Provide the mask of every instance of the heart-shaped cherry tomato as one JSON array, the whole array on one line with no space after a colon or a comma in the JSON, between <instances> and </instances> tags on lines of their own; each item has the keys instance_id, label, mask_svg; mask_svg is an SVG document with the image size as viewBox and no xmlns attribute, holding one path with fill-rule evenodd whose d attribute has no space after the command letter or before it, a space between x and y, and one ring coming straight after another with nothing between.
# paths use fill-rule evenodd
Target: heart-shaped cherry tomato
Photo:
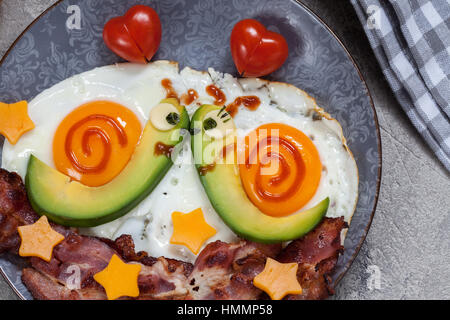
<instances>
[{"instance_id":1,"label":"heart-shaped cherry tomato","mask_svg":"<svg viewBox=\"0 0 450 320\"><path fill-rule=\"evenodd\" d=\"M284 37L277 33L267 30L259 21L252 19L246 19L237 23L233 29L230 40L232 57L239 72L242 76L249 77L257 77L267 75L281 67L288 57L288 46Z\"/></svg>"},{"instance_id":2,"label":"heart-shaped cherry tomato","mask_svg":"<svg viewBox=\"0 0 450 320\"><path fill-rule=\"evenodd\" d=\"M160 44L162 31L159 17L155 10L150 7L143 5L136 5L128 10L128 12L123 16L113 18L106 23L103 32L103 37L106 44L111 50L124 59L131 62L144 63L148 62L154 55L158 49Z\"/></svg>"}]
</instances>

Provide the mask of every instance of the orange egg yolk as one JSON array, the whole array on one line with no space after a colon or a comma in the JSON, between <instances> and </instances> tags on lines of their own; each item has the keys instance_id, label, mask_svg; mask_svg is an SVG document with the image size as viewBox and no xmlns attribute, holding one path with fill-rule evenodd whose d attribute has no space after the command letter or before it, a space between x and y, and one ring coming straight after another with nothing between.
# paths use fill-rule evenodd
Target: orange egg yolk
<instances>
[{"instance_id":1,"label":"orange egg yolk","mask_svg":"<svg viewBox=\"0 0 450 320\"><path fill-rule=\"evenodd\" d=\"M62 173L83 184L92 187L100 186L106 184L119 174L129 161L139 140L142 130L141 123L133 112L120 104L108 101L95 101L80 106L68 115L60 124L55 134L53 144L53 156L56 169Z\"/></svg>"},{"instance_id":2,"label":"orange egg yolk","mask_svg":"<svg viewBox=\"0 0 450 320\"><path fill-rule=\"evenodd\" d=\"M265 214L276 217L286 216L294 213L306 205L316 192L321 178L322 166L318 152L312 141L302 132L288 125L274 123L261 126L245 137L245 162L239 165L240 177L245 190L252 203L260 209Z\"/></svg>"}]
</instances>

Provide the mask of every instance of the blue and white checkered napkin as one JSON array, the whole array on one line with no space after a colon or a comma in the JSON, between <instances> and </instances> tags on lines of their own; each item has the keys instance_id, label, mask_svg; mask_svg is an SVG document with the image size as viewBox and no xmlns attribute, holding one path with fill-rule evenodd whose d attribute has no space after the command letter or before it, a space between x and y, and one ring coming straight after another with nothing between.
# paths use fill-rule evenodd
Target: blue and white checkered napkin
<instances>
[{"instance_id":1,"label":"blue and white checkered napkin","mask_svg":"<svg viewBox=\"0 0 450 320\"><path fill-rule=\"evenodd\" d=\"M359 17L384 74L399 102L414 125L446 168L450 171L450 0L351 0L354 7Z\"/></svg>"}]
</instances>

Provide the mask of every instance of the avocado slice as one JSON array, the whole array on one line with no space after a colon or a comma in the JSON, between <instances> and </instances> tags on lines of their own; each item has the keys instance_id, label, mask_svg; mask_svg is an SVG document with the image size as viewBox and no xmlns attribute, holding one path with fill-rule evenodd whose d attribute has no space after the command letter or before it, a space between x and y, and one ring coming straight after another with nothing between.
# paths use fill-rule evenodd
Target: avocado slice
<instances>
[{"instance_id":1,"label":"avocado slice","mask_svg":"<svg viewBox=\"0 0 450 320\"><path fill-rule=\"evenodd\" d=\"M210 145L215 142L220 146L225 146L209 135L205 134L205 124L209 123L211 112L215 111L223 113L223 109L213 105L203 105L196 111L191 120L191 143L197 169L202 184L213 207L223 220L235 233L244 238L252 241L266 243L273 243L297 239L308 233L320 222L327 212L329 203L328 197L312 208L296 214L285 217L271 217L261 212L248 198L241 183L239 172L237 164L224 161L226 163L215 163L209 155L216 147ZM219 115L219 119L226 121L234 121L229 117Z\"/></svg>"},{"instance_id":2,"label":"avocado slice","mask_svg":"<svg viewBox=\"0 0 450 320\"><path fill-rule=\"evenodd\" d=\"M150 120L146 124L140 140L129 162L119 175L107 184L97 187L89 187L75 181L71 181L69 177L50 167L31 154L28 164L26 179L26 188L31 205L38 214L47 216L53 221L62 225L76 227L93 227L116 219L127 213L151 193L172 166L172 160L164 154L155 154L155 148L159 142L169 146L174 146L182 140L180 129L189 129L189 117L184 107L179 104L177 99L165 99L160 103L171 103L179 112L179 121L171 130L163 131L156 129Z\"/></svg>"}]
</instances>

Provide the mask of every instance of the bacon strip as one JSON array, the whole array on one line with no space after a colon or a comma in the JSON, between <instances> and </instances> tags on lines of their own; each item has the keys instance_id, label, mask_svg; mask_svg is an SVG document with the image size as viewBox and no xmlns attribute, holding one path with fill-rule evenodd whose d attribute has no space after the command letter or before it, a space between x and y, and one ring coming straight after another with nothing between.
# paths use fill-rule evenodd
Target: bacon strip
<instances>
[{"instance_id":1,"label":"bacon strip","mask_svg":"<svg viewBox=\"0 0 450 320\"><path fill-rule=\"evenodd\" d=\"M140 263L142 268L138 281L141 294L138 299L184 299L188 294L185 284L192 269L191 264L169 259L148 257L145 252L135 253L134 244L130 236L124 235L114 241L79 235L75 230L54 224L51 226L66 237L54 250L51 261L47 262L38 258L30 258L30 267L23 270L22 280L35 298L40 299L88 299L93 300L106 298L104 290L93 278L94 274L104 269L114 253L118 254L124 261ZM20 177L16 174L0 169L0 253L9 251L17 254L21 242L16 227L35 223L39 217L32 209L27 198L25 188Z\"/></svg>"},{"instance_id":2,"label":"bacon strip","mask_svg":"<svg viewBox=\"0 0 450 320\"><path fill-rule=\"evenodd\" d=\"M282 251L281 244L267 245L244 241L232 245L219 241L208 244L199 255L194 265L189 263L162 257L156 258L148 256L145 252L135 252L133 240L130 235L123 235L114 241L107 239L79 235L75 230L52 224L54 228L65 236L65 240L55 247L51 262L46 262L38 258L30 258L30 267L23 269L22 280L36 299L102 300L107 298L103 288L93 280L93 275L106 267L112 255L117 254L126 262L139 263L143 267L138 279L140 294L139 299L226 299L243 300L268 298L263 292L253 286L253 278L263 270L267 257L275 258L281 262L295 262L299 263L298 279L304 290L302 295L291 295L286 299L324 299L333 293L329 275L334 268L342 248L340 238L341 229L347 226L342 218L334 219L325 218L323 222L313 231L303 238L292 242ZM16 174L0 169L0 253L8 251L17 253L20 241L17 231L18 226L34 223L39 218L29 204L21 178Z\"/></svg>"},{"instance_id":3,"label":"bacon strip","mask_svg":"<svg viewBox=\"0 0 450 320\"><path fill-rule=\"evenodd\" d=\"M194 269L189 278L189 288L192 298L198 300L249 300L256 299L260 296L261 291L252 285L253 278L264 269L266 258L270 257L274 258L281 250L281 244L271 245L263 245L245 241L235 244L228 244L220 241L216 241L207 245L199 255L194 265Z\"/></svg>"},{"instance_id":4,"label":"bacon strip","mask_svg":"<svg viewBox=\"0 0 450 320\"><path fill-rule=\"evenodd\" d=\"M38 215L34 212L29 203L27 198L25 189L20 176L15 173L11 173L0 169L0 254L7 251L17 252L20 245L20 240L16 227L33 223L38 219Z\"/></svg>"},{"instance_id":5,"label":"bacon strip","mask_svg":"<svg viewBox=\"0 0 450 320\"><path fill-rule=\"evenodd\" d=\"M341 232L344 227L348 227L343 217L338 218L327 218L323 220L321 224L312 231L302 238L292 242L278 255L277 260L282 263L297 262L299 266L297 276L299 282L303 289L303 295L289 295L285 299L294 300L318 300L326 298L334 293L331 281L330 275L336 265L339 255L344 249L341 243Z\"/></svg>"},{"instance_id":6,"label":"bacon strip","mask_svg":"<svg viewBox=\"0 0 450 320\"><path fill-rule=\"evenodd\" d=\"M157 258L147 257L145 253L135 253L133 241L129 235L123 235L110 245L108 240L84 236L73 233L54 249L52 260L48 263L38 258L30 258L32 271L40 273L41 278L29 270L24 273L22 280L36 298L52 299L56 297L60 299L106 299L104 289L93 279L93 275L104 269L108 264L113 254L118 254L125 262L135 262L138 256L142 268L138 280L140 295L138 299L184 299L188 294L185 284L187 280L187 276L192 269L192 265L174 260L170 260L163 257ZM46 290L37 289L41 286L35 282L41 280ZM128 255L134 256L131 260ZM79 274L74 278L75 272Z\"/></svg>"}]
</instances>

